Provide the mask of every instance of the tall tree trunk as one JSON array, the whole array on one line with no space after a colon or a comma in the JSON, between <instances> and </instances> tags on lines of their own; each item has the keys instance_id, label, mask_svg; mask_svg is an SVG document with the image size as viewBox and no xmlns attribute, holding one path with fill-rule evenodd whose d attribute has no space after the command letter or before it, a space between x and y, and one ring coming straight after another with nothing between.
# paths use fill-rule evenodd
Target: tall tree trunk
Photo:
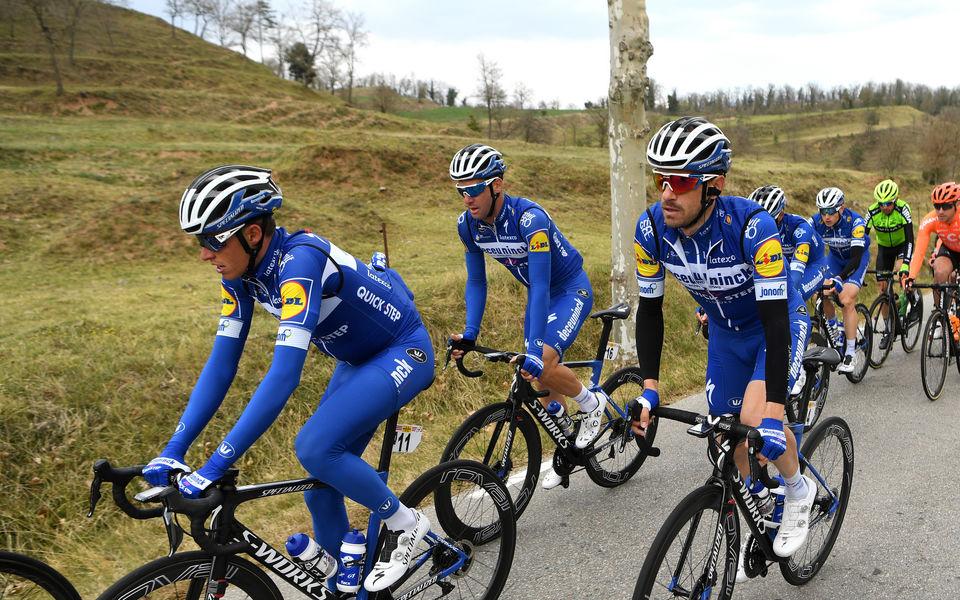
<instances>
[{"instance_id":1,"label":"tall tree trunk","mask_svg":"<svg viewBox=\"0 0 960 600\"><path fill-rule=\"evenodd\" d=\"M611 193L611 280L613 301L628 301L634 309L634 317L616 323L613 332L613 340L621 344L623 360L636 360L636 349L634 337L637 290L633 241L637 220L646 206L644 169L645 153L643 138L648 131L644 107L644 91L646 83L646 62L654 51L649 39L648 19L645 10L645 0L608 0L610 36L609 138Z\"/></svg>"},{"instance_id":2,"label":"tall tree trunk","mask_svg":"<svg viewBox=\"0 0 960 600\"><path fill-rule=\"evenodd\" d=\"M48 47L57 87L57 96L62 95L64 92L61 75L56 55L55 49L56 45L53 33L44 18L44 5L39 1L30 2L30 6L34 13Z\"/></svg>"}]
</instances>

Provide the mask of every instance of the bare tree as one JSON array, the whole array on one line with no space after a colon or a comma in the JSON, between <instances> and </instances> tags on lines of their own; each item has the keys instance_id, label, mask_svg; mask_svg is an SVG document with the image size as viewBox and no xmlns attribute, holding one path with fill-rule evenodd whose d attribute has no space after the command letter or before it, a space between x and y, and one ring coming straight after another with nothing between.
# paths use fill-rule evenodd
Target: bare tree
<instances>
[{"instance_id":1,"label":"bare tree","mask_svg":"<svg viewBox=\"0 0 960 600\"><path fill-rule=\"evenodd\" d=\"M532 103L533 99L533 91L522 82L518 82L515 86L514 91L514 98L517 109L522 111L528 103Z\"/></svg>"},{"instance_id":2,"label":"bare tree","mask_svg":"<svg viewBox=\"0 0 960 600\"><path fill-rule=\"evenodd\" d=\"M909 142L905 133L896 129L891 126L889 129L880 136L880 152L879 159L880 165L883 171L889 173L897 171L903 163L904 156L908 149Z\"/></svg>"},{"instance_id":3,"label":"bare tree","mask_svg":"<svg viewBox=\"0 0 960 600\"><path fill-rule=\"evenodd\" d=\"M264 39L269 36L269 32L278 26L276 18L268 0L256 0L255 25L256 38L259 45L260 57L261 63L265 64L265 55L263 45Z\"/></svg>"},{"instance_id":4,"label":"bare tree","mask_svg":"<svg viewBox=\"0 0 960 600\"><path fill-rule=\"evenodd\" d=\"M506 94L502 86L502 73L499 67L495 62L487 60L481 53L478 57L480 69L479 87L476 92L487 112L488 120L488 137L492 137L492 126L494 115L499 112L505 102Z\"/></svg>"},{"instance_id":5,"label":"bare tree","mask_svg":"<svg viewBox=\"0 0 960 600\"><path fill-rule=\"evenodd\" d=\"M268 40L275 46L276 50L277 62L275 72L278 76L283 77L287 71L285 67L285 58L296 36L295 32L285 25L277 21L274 27L268 29Z\"/></svg>"},{"instance_id":6,"label":"bare tree","mask_svg":"<svg viewBox=\"0 0 960 600\"><path fill-rule=\"evenodd\" d=\"M91 5L91 0L60 0L55 2L48 2L49 5L58 9L62 14L61 18L68 37L68 60L70 65L74 66L74 52L76 35L77 29L81 21L82 13Z\"/></svg>"},{"instance_id":7,"label":"bare tree","mask_svg":"<svg viewBox=\"0 0 960 600\"><path fill-rule=\"evenodd\" d=\"M388 80L380 74L377 78L377 83L373 90L374 103L377 109L384 113L390 112L393 108L396 102L396 93Z\"/></svg>"},{"instance_id":8,"label":"bare tree","mask_svg":"<svg viewBox=\"0 0 960 600\"><path fill-rule=\"evenodd\" d=\"M321 57L319 57L319 79L330 91L332 95L335 91L342 78L343 54L338 40L333 40L326 44Z\"/></svg>"},{"instance_id":9,"label":"bare tree","mask_svg":"<svg viewBox=\"0 0 960 600\"><path fill-rule=\"evenodd\" d=\"M636 307L635 261L632 249L636 224L645 205L645 179L643 167L645 160L643 138L649 129L645 115L646 63L654 50L649 41L649 27L644 0L633 2L617 2L608 0L610 31L610 77L609 98L610 126L611 226L612 298L629 302ZM625 351L625 359L636 359L635 347L627 343L636 325L625 320L619 322L614 331L615 341L619 341Z\"/></svg>"},{"instance_id":10,"label":"bare tree","mask_svg":"<svg viewBox=\"0 0 960 600\"><path fill-rule=\"evenodd\" d=\"M342 43L344 66L346 73L347 102L352 104L352 90L354 86L354 76L358 60L357 52L359 48L368 45L368 34L364 29L365 20L362 14L348 11L342 18L342 28L345 38Z\"/></svg>"},{"instance_id":11,"label":"bare tree","mask_svg":"<svg viewBox=\"0 0 960 600\"><path fill-rule=\"evenodd\" d=\"M231 44L230 34L232 30L230 26L230 20L235 8L235 4L234 0L206 0L210 13L210 19L216 27L217 40L221 47L228 48Z\"/></svg>"},{"instance_id":12,"label":"bare tree","mask_svg":"<svg viewBox=\"0 0 960 600\"><path fill-rule=\"evenodd\" d=\"M54 28L53 17L50 13L51 5L51 0L25 0L26 4L33 13L47 46L49 52L57 88L57 95L62 95L64 91L62 79L56 54L56 50L58 43L57 37L58 33Z\"/></svg>"},{"instance_id":13,"label":"bare tree","mask_svg":"<svg viewBox=\"0 0 960 600\"><path fill-rule=\"evenodd\" d=\"M227 16L225 20L225 24L227 28L239 36L239 42L244 56L247 57L247 43L254 29L257 17L257 2L254 0L238 3ZM246 61L244 61L244 68L246 68Z\"/></svg>"},{"instance_id":14,"label":"bare tree","mask_svg":"<svg viewBox=\"0 0 960 600\"><path fill-rule=\"evenodd\" d=\"M292 28L299 37L300 40L308 49L313 57L318 58L324 54L327 46L337 40L336 31L340 16L339 10L332 4L326 0L312 0L309 6L295 18Z\"/></svg>"},{"instance_id":15,"label":"bare tree","mask_svg":"<svg viewBox=\"0 0 960 600\"><path fill-rule=\"evenodd\" d=\"M117 11L113 10L112 7L126 4L126 0L100 0L95 5L95 11L107 36L110 47L110 54L116 55L113 35L116 25L116 17Z\"/></svg>"},{"instance_id":16,"label":"bare tree","mask_svg":"<svg viewBox=\"0 0 960 600\"><path fill-rule=\"evenodd\" d=\"M21 6L21 2L18 0L3 0L0 4L0 23L7 22L9 26L9 38L14 39L15 37L15 29L14 27L15 17Z\"/></svg>"},{"instance_id":17,"label":"bare tree","mask_svg":"<svg viewBox=\"0 0 960 600\"><path fill-rule=\"evenodd\" d=\"M166 13L170 16L171 30L171 37L175 39L176 29L176 19L184 15L187 9L187 4L186 0L166 0L165 4L166 8Z\"/></svg>"},{"instance_id":18,"label":"bare tree","mask_svg":"<svg viewBox=\"0 0 960 600\"><path fill-rule=\"evenodd\" d=\"M211 0L186 0L188 13L194 16L194 34L201 38L205 38L207 29L212 19L213 12L211 4Z\"/></svg>"}]
</instances>

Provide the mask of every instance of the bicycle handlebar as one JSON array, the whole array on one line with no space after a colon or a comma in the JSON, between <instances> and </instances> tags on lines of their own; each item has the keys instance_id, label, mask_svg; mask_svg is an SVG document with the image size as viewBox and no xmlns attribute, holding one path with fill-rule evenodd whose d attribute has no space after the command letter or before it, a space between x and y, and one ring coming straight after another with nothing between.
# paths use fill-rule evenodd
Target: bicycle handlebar
<instances>
[{"instance_id":1,"label":"bicycle handlebar","mask_svg":"<svg viewBox=\"0 0 960 600\"><path fill-rule=\"evenodd\" d=\"M835 289L835 285L832 281L830 284L826 284L821 286L821 296L825 296L828 298L839 307L843 309L844 305L839 299L839 294L823 294L824 291Z\"/></svg>"},{"instance_id":2,"label":"bicycle handlebar","mask_svg":"<svg viewBox=\"0 0 960 600\"><path fill-rule=\"evenodd\" d=\"M953 283L943 282L945 283L933 283L927 284L913 283L912 287L916 288L935 289L960 289L960 283L955 282Z\"/></svg>"},{"instance_id":3,"label":"bicycle handlebar","mask_svg":"<svg viewBox=\"0 0 960 600\"><path fill-rule=\"evenodd\" d=\"M115 468L105 459L99 459L94 463L93 470L95 475L90 487L90 506L87 516L92 517L96 505L101 497L100 488L103 482L109 482L113 484L112 495L115 504L125 513L132 518L144 520L161 516L163 512L161 506L147 509L135 507L126 496L126 488L133 479L142 475L143 465Z\"/></svg>"},{"instance_id":4,"label":"bicycle handlebar","mask_svg":"<svg viewBox=\"0 0 960 600\"><path fill-rule=\"evenodd\" d=\"M458 370L465 376L473 378L479 377L483 374L482 370L473 371L464 366L463 361L466 355L470 352L477 352L484 355L487 360L491 362L498 362L509 363L518 357L526 356L527 354L508 351L504 351L482 346L475 345L465 348L460 348L464 354L455 361ZM445 369L450 360L451 354L453 349L457 349L455 344L448 340L446 359L443 368ZM549 390L538 390L532 389L533 394L538 397L545 397L549 395ZM517 369L521 369L521 365L517 364Z\"/></svg>"}]
</instances>

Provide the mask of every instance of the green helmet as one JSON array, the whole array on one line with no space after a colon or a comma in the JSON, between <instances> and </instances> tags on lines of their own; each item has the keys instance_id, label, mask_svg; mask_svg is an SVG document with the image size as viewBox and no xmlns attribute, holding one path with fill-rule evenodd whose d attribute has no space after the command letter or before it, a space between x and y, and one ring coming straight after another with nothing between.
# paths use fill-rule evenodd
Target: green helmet
<instances>
[{"instance_id":1,"label":"green helmet","mask_svg":"<svg viewBox=\"0 0 960 600\"><path fill-rule=\"evenodd\" d=\"M877 184L874 191L874 197L877 202L882 203L887 203L894 202L898 199L899 191L897 184L892 179L886 179Z\"/></svg>"}]
</instances>

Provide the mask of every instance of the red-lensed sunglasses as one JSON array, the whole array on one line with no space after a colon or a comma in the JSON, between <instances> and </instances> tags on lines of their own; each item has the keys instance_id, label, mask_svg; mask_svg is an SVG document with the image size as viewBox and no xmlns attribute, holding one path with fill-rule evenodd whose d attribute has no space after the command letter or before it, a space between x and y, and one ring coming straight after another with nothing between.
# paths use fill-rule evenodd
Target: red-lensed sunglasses
<instances>
[{"instance_id":1,"label":"red-lensed sunglasses","mask_svg":"<svg viewBox=\"0 0 960 600\"><path fill-rule=\"evenodd\" d=\"M697 189L701 183L708 181L717 177L717 175L691 174L666 174L655 171L653 173L654 182L658 189L662 191L668 185L675 194L682 194Z\"/></svg>"}]
</instances>

